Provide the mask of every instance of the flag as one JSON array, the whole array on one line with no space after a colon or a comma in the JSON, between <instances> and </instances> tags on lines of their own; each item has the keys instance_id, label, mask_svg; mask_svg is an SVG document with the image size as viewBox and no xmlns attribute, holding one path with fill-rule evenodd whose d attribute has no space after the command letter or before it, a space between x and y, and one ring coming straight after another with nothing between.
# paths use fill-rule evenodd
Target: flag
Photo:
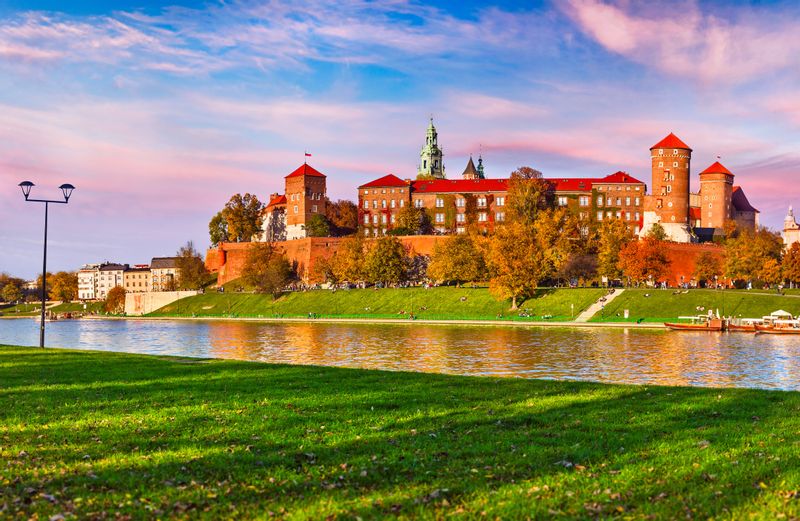
<instances>
[{"instance_id":1,"label":"flag","mask_svg":"<svg viewBox=\"0 0 800 521\"><path fill-rule=\"evenodd\" d=\"M305 155L305 157L310 157L313 155L311 154L306 152Z\"/></svg>"}]
</instances>

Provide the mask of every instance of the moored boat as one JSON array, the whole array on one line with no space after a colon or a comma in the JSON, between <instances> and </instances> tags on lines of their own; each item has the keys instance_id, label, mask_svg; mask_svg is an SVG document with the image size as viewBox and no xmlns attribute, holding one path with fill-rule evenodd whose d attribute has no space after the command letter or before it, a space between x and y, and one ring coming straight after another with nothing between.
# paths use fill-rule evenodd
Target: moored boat
<instances>
[{"instance_id":1,"label":"moored boat","mask_svg":"<svg viewBox=\"0 0 800 521\"><path fill-rule=\"evenodd\" d=\"M723 330L724 324L721 319L704 317L678 317L681 319L689 319L693 321L690 323L664 323L665 327L671 330L680 331L699 331L718 332Z\"/></svg>"},{"instance_id":2,"label":"moored boat","mask_svg":"<svg viewBox=\"0 0 800 521\"><path fill-rule=\"evenodd\" d=\"M756 332L756 325L752 323L748 324L728 324L725 330L732 332Z\"/></svg>"}]
</instances>

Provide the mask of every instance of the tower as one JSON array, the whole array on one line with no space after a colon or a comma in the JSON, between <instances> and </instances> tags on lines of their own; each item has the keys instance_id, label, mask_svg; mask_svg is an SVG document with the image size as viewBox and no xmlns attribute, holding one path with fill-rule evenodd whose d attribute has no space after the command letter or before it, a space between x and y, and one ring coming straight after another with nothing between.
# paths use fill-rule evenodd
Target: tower
<instances>
[{"instance_id":1,"label":"tower","mask_svg":"<svg viewBox=\"0 0 800 521\"><path fill-rule=\"evenodd\" d=\"M326 176L309 165L305 163L285 177L286 217L286 239L290 240L307 237L305 226L314 214L325 215L326 205Z\"/></svg>"},{"instance_id":2,"label":"tower","mask_svg":"<svg viewBox=\"0 0 800 521\"><path fill-rule=\"evenodd\" d=\"M645 211L642 233L647 233L654 224L658 223L663 227L669 239L678 242L691 242L691 235L689 224L689 199L691 148L671 132L669 135L650 148L652 168L652 190Z\"/></svg>"},{"instance_id":3,"label":"tower","mask_svg":"<svg viewBox=\"0 0 800 521\"><path fill-rule=\"evenodd\" d=\"M782 236L785 248L788 249L795 243L800 241L800 225L796 222L792 206L789 206L788 212L784 220L784 224Z\"/></svg>"},{"instance_id":4,"label":"tower","mask_svg":"<svg viewBox=\"0 0 800 521\"><path fill-rule=\"evenodd\" d=\"M470 156L468 163L462 175L462 179L483 179L482 166L481 164L480 170L475 167L472 157Z\"/></svg>"},{"instance_id":5,"label":"tower","mask_svg":"<svg viewBox=\"0 0 800 521\"><path fill-rule=\"evenodd\" d=\"M485 179L484 165L483 164L482 155L479 155L477 170L479 175L480 180L481 179Z\"/></svg>"},{"instance_id":6,"label":"tower","mask_svg":"<svg viewBox=\"0 0 800 521\"><path fill-rule=\"evenodd\" d=\"M443 160L443 153L438 144L438 135L431 118L429 126L426 135L426 142L421 151L420 156L420 162L418 170L418 177L431 177L439 179L445 179Z\"/></svg>"},{"instance_id":7,"label":"tower","mask_svg":"<svg viewBox=\"0 0 800 521\"><path fill-rule=\"evenodd\" d=\"M721 231L726 221L732 218L732 193L734 174L719 162L716 162L700 173L700 194L701 227L706 228L714 228Z\"/></svg>"}]
</instances>

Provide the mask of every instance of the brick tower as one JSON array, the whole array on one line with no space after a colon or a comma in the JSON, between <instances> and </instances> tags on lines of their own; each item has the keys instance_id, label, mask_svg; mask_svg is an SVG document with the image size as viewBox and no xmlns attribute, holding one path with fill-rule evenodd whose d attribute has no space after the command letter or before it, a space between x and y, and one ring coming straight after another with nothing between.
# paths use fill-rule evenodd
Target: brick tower
<instances>
[{"instance_id":1,"label":"brick tower","mask_svg":"<svg viewBox=\"0 0 800 521\"><path fill-rule=\"evenodd\" d=\"M307 237L305 225L315 213L325 215L326 207L326 176L309 165L305 163L285 177L286 215L286 239L290 240Z\"/></svg>"},{"instance_id":2,"label":"brick tower","mask_svg":"<svg viewBox=\"0 0 800 521\"><path fill-rule=\"evenodd\" d=\"M734 174L719 162L716 162L700 173L700 194L701 225L705 228L714 228L722 232L725 221L732 218L732 210L731 205Z\"/></svg>"},{"instance_id":3,"label":"brick tower","mask_svg":"<svg viewBox=\"0 0 800 521\"><path fill-rule=\"evenodd\" d=\"M652 190L645 211L642 233L647 233L654 223L658 223L663 227L669 239L678 242L691 242L689 222L689 203L691 148L671 132L669 135L650 148L652 165Z\"/></svg>"}]
</instances>

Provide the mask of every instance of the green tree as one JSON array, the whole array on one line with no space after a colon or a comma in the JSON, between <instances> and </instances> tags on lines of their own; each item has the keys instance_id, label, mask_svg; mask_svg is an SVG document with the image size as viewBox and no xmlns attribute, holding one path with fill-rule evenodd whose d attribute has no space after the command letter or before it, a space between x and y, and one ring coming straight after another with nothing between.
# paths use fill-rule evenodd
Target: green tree
<instances>
[{"instance_id":1,"label":"green tree","mask_svg":"<svg viewBox=\"0 0 800 521\"><path fill-rule=\"evenodd\" d=\"M365 280L364 260L366 255L366 247L364 238L358 234L349 238L342 240L336 252L328 261L329 269L328 278L334 282L360 282Z\"/></svg>"},{"instance_id":2,"label":"green tree","mask_svg":"<svg viewBox=\"0 0 800 521\"><path fill-rule=\"evenodd\" d=\"M539 277L544 268L545 260L535 241L532 226L518 221L511 221L505 225L497 228L489 243L489 262L492 274L490 282L490 290L497 298L505 300L510 299L512 311L517 309L519 299L523 299L533 296L539 281Z\"/></svg>"},{"instance_id":3,"label":"green tree","mask_svg":"<svg viewBox=\"0 0 800 521\"><path fill-rule=\"evenodd\" d=\"M599 226L598 241L597 270L599 275L607 277L610 281L618 279L622 276L622 272L619 267L619 258L620 252L624 246L633 240L633 236L627 226L622 220L616 219L607 219Z\"/></svg>"},{"instance_id":4,"label":"green tree","mask_svg":"<svg viewBox=\"0 0 800 521\"><path fill-rule=\"evenodd\" d=\"M434 280L445 282L453 282L457 284L473 281L486 280L487 273L485 261L481 252L478 248L470 235L460 234L445 238L436 242L430 262L427 268L427 276Z\"/></svg>"},{"instance_id":5,"label":"green tree","mask_svg":"<svg viewBox=\"0 0 800 521\"><path fill-rule=\"evenodd\" d=\"M646 235L648 237L654 239L658 241L663 241L667 240L667 235L665 230L660 223L653 223L651 227L648 231Z\"/></svg>"},{"instance_id":6,"label":"green tree","mask_svg":"<svg viewBox=\"0 0 800 521\"><path fill-rule=\"evenodd\" d=\"M403 208L398 212L396 222L396 229L401 229L407 231L407 234L411 235L420 233L423 229L423 225L427 215L423 208L418 208L408 205Z\"/></svg>"},{"instance_id":7,"label":"green tree","mask_svg":"<svg viewBox=\"0 0 800 521\"><path fill-rule=\"evenodd\" d=\"M327 218L321 214L313 214L305 226L306 235L309 237L329 237L331 234L331 227Z\"/></svg>"},{"instance_id":8,"label":"green tree","mask_svg":"<svg viewBox=\"0 0 800 521\"><path fill-rule=\"evenodd\" d=\"M393 236L384 236L377 239L367 252L364 262L364 269L367 281L374 283L397 284L407 280L409 259L407 251L398 238Z\"/></svg>"},{"instance_id":9,"label":"green tree","mask_svg":"<svg viewBox=\"0 0 800 521\"><path fill-rule=\"evenodd\" d=\"M793 243L791 247L785 252L782 262L782 271L784 279L795 285L800 284L800 243Z\"/></svg>"},{"instance_id":10,"label":"green tree","mask_svg":"<svg viewBox=\"0 0 800 521\"><path fill-rule=\"evenodd\" d=\"M55 300L65 302L69 302L77 298L78 294L78 278L76 273L65 272L63 271L55 274L48 278L49 296L50 300Z\"/></svg>"},{"instance_id":11,"label":"green tree","mask_svg":"<svg viewBox=\"0 0 800 521\"><path fill-rule=\"evenodd\" d=\"M724 268L723 261L720 255L705 251L696 256L695 267L693 275L700 285L705 287L708 281L711 281L723 276L724 272Z\"/></svg>"},{"instance_id":12,"label":"green tree","mask_svg":"<svg viewBox=\"0 0 800 521\"><path fill-rule=\"evenodd\" d=\"M543 177L541 172L532 168L524 166L512 172L508 184L508 191L506 197L506 205L510 218L528 224L535 222L539 212L551 205L552 191L550 184Z\"/></svg>"},{"instance_id":13,"label":"green tree","mask_svg":"<svg viewBox=\"0 0 800 521\"><path fill-rule=\"evenodd\" d=\"M195 249L192 241L188 241L185 245L180 248L177 253L176 266L178 274L178 279L176 283L177 288L181 290L192 290L201 289L208 279L209 273L201 256Z\"/></svg>"},{"instance_id":14,"label":"green tree","mask_svg":"<svg viewBox=\"0 0 800 521\"><path fill-rule=\"evenodd\" d=\"M224 218L222 210L213 217L209 223L209 235L212 246L215 246L221 243L229 241L228 226L227 222Z\"/></svg>"},{"instance_id":15,"label":"green tree","mask_svg":"<svg viewBox=\"0 0 800 521\"><path fill-rule=\"evenodd\" d=\"M249 250L242 273L245 282L254 287L257 293L268 293L277 298L294 276L291 265L283 252L272 243L254 243Z\"/></svg>"},{"instance_id":16,"label":"green tree","mask_svg":"<svg viewBox=\"0 0 800 521\"><path fill-rule=\"evenodd\" d=\"M5 302L14 303L19 301L23 299L23 294L19 286L13 282L9 282L4 285L2 289L2 297Z\"/></svg>"},{"instance_id":17,"label":"green tree","mask_svg":"<svg viewBox=\"0 0 800 521\"><path fill-rule=\"evenodd\" d=\"M123 312L125 307L125 298L126 292L124 288L120 286L115 286L108 292L105 303L105 310L110 313L118 314Z\"/></svg>"},{"instance_id":18,"label":"green tree","mask_svg":"<svg viewBox=\"0 0 800 521\"><path fill-rule=\"evenodd\" d=\"M263 222L262 214L264 206L255 195L247 194L234 194L222 210L222 217L227 225L228 239L237 242L249 242L260 236Z\"/></svg>"}]
</instances>

